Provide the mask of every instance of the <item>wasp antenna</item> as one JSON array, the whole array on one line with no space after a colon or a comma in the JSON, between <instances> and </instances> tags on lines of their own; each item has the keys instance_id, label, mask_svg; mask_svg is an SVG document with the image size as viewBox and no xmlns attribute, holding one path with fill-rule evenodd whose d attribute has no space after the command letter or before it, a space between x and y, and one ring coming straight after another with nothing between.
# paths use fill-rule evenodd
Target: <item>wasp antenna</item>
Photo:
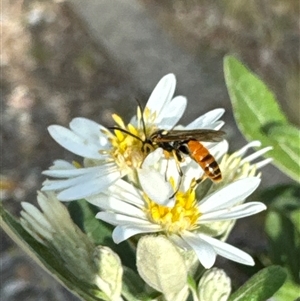
<instances>
[{"instance_id":1,"label":"wasp antenna","mask_svg":"<svg viewBox=\"0 0 300 301\"><path fill-rule=\"evenodd\" d=\"M140 113L142 124L143 130L145 137L147 137L146 132L146 128L145 124L144 115L143 116L144 109L141 104L138 98L135 98L138 105L138 106Z\"/></svg>"},{"instance_id":2,"label":"wasp antenna","mask_svg":"<svg viewBox=\"0 0 300 301\"><path fill-rule=\"evenodd\" d=\"M117 130L125 133L139 140L143 143L145 142L139 137L124 129L117 127L110 127L107 129L113 130Z\"/></svg>"}]
</instances>

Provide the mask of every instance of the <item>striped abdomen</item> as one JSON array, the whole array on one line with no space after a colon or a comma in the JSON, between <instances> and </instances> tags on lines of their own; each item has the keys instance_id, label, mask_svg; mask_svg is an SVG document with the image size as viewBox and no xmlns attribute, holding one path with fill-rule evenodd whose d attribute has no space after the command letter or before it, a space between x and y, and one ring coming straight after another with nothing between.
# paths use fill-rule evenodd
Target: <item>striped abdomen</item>
<instances>
[{"instance_id":1,"label":"striped abdomen","mask_svg":"<svg viewBox=\"0 0 300 301\"><path fill-rule=\"evenodd\" d=\"M195 160L200 166L204 171L207 176L213 181L217 182L222 180L222 177L220 169L218 164L215 159L210 153L206 147L204 147L202 143L198 141L194 140L191 140L187 142L187 143L190 153L191 158Z\"/></svg>"}]
</instances>

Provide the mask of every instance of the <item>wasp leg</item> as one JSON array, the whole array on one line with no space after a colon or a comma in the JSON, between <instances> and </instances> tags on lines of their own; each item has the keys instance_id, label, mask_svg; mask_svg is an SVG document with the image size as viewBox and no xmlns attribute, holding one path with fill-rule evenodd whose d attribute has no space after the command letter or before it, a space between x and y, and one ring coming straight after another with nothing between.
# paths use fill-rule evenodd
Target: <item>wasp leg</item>
<instances>
[{"instance_id":1,"label":"wasp leg","mask_svg":"<svg viewBox=\"0 0 300 301\"><path fill-rule=\"evenodd\" d=\"M182 160L182 159L178 150L174 149L173 148L172 153L173 155L175 160L176 166L179 176L179 181L176 189L173 194L168 198L171 199L176 195L176 194L179 190L182 183L183 173L182 169L181 168L180 163Z\"/></svg>"}]
</instances>

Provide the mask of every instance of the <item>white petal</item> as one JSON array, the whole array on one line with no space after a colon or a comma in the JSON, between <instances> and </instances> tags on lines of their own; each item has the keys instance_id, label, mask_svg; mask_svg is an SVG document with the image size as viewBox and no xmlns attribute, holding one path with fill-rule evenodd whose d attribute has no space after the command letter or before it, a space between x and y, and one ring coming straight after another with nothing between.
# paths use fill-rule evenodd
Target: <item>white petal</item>
<instances>
[{"instance_id":1,"label":"white petal","mask_svg":"<svg viewBox=\"0 0 300 301\"><path fill-rule=\"evenodd\" d=\"M77 185L64 190L57 195L57 198L61 201L69 201L76 200L90 196L101 192L111 185L120 178L120 174L118 170L116 172L104 175L99 175L98 177L88 181L81 184L77 184Z\"/></svg>"},{"instance_id":2,"label":"white petal","mask_svg":"<svg viewBox=\"0 0 300 301\"><path fill-rule=\"evenodd\" d=\"M111 195L107 196L103 194L94 197L88 198L87 199L88 202L93 204L93 205L97 206L103 210L112 211L115 213L118 213L130 216L138 217L142 219L146 219L144 211L138 208L112 196Z\"/></svg>"},{"instance_id":3,"label":"white petal","mask_svg":"<svg viewBox=\"0 0 300 301\"><path fill-rule=\"evenodd\" d=\"M159 127L167 130L172 128L175 126L182 116L186 108L187 103L187 99L185 97L181 96L177 96L167 105L165 106L161 112L157 117L156 122L159 126Z\"/></svg>"},{"instance_id":4,"label":"white petal","mask_svg":"<svg viewBox=\"0 0 300 301\"><path fill-rule=\"evenodd\" d=\"M76 168L73 166L75 168L69 169L54 169L43 171L42 174L53 177L62 178L75 177L86 174L90 174L105 173L110 172L110 170L115 170L116 165L113 163L106 163L105 165L99 166L83 168Z\"/></svg>"},{"instance_id":5,"label":"white petal","mask_svg":"<svg viewBox=\"0 0 300 301\"><path fill-rule=\"evenodd\" d=\"M225 110L221 108L217 109L215 109L199 117L195 120L186 126L186 129L191 129L208 128L208 129L212 128L211 125L212 124L214 123L224 114Z\"/></svg>"},{"instance_id":6,"label":"white petal","mask_svg":"<svg viewBox=\"0 0 300 301\"><path fill-rule=\"evenodd\" d=\"M148 225L141 225L129 226L131 225L123 226L117 226L114 230L112 235L113 241L117 244L137 234L144 233L151 233L160 231L162 229L157 225L150 224Z\"/></svg>"},{"instance_id":7,"label":"white petal","mask_svg":"<svg viewBox=\"0 0 300 301\"><path fill-rule=\"evenodd\" d=\"M132 217L133 216L129 216L122 214L117 214L110 212L100 212L96 214L96 218L100 219L110 224L118 226L116 225L132 225L135 227L139 225L149 225L150 223L149 221L144 219Z\"/></svg>"},{"instance_id":8,"label":"white petal","mask_svg":"<svg viewBox=\"0 0 300 301\"><path fill-rule=\"evenodd\" d=\"M253 140L255 141L252 141L240 149L239 151L235 152L235 154L237 157L241 157L242 156L246 153L249 148L254 147L259 147L261 146L261 142L257 140Z\"/></svg>"},{"instance_id":9,"label":"white petal","mask_svg":"<svg viewBox=\"0 0 300 301\"><path fill-rule=\"evenodd\" d=\"M91 180L91 174L87 174L89 175L84 175L73 178L71 178L60 180L48 180L48 179L43 182L43 186L41 190L42 191L47 191L60 190L75 186L87 181Z\"/></svg>"},{"instance_id":10,"label":"white petal","mask_svg":"<svg viewBox=\"0 0 300 301\"><path fill-rule=\"evenodd\" d=\"M140 208L144 208L145 204L145 202L142 197L142 192L131 184L125 181L120 179L113 185L109 187L109 193L114 195L116 197L123 201L136 206Z\"/></svg>"},{"instance_id":11,"label":"white petal","mask_svg":"<svg viewBox=\"0 0 300 301\"><path fill-rule=\"evenodd\" d=\"M142 167L145 168L154 167L154 166L163 156L163 149L161 148L157 148L156 150L152 152L147 156L143 162Z\"/></svg>"},{"instance_id":12,"label":"white petal","mask_svg":"<svg viewBox=\"0 0 300 301\"><path fill-rule=\"evenodd\" d=\"M88 144L88 140L78 136L70 130L61 126L57 125L48 126L48 130L50 134L55 141L66 149L73 153L83 157L94 159L101 159L104 157L99 154L99 149L96 145L92 144Z\"/></svg>"},{"instance_id":13,"label":"white petal","mask_svg":"<svg viewBox=\"0 0 300 301\"><path fill-rule=\"evenodd\" d=\"M35 222L39 224L39 227L42 227L46 229L51 232L52 228L51 225L40 210L39 210L34 206L31 204L26 202L22 202L21 204L23 208L27 213L29 215L35 220ZM25 211L21 211L21 214L23 217L22 212L24 212Z\"/></svg>"},{"instance_id":14,"label":"white petal","mask_svg":"<svg viewBox=\"0 0 300 301\"><path fill-rule=\"evenodd\" d=\"M184 250L192 250L192 247L183 240L180 236L175 234L172 234L168 236L171 241L178 246Z\"/></svg>"},{"instance_id":15,"label":"white petal","mask_svg":"<svg viewBox=\"0 0 300 301\"><path fill-rule=\"evenodd\" d=\"M268 158L268 159L263 160L257 163L255 163L255 167L258 169L262 168L263 167L273 161L273 160L272 158Z\"/></svg>"},{"instance_id":16,"label":"white petal","mask_svg":"<svg viewBox=\"0 0 300 301\"><path fill-rule=\"evenodd\" d=\"M211 124L211 128L215 130L219 130L224 126L225 122L220 120L221 121L217 121Z\"/></svg>"},{"instance_id":17,"label":"white petal","mask_svg":"<svg viewBox=\"0 0 300 301\"><path fill-rule=\"evenodd\" d=\"M101 130L107 130L106 128L91 120L85 118L77 117L79 118L75 118L69 123L70 128L74 133L83 138L88 138L89 142L97 144L99 144L99 136L103 136L104 135Z\"/></svg>"},{"instance_id":18,"label":"white petal","mask_svg":"<svg viewBox=\"0 0 300 301\"><path fill-rule=\"evenodd\" d=\"M199 223L215 221L226 220L243 218L249 216L253 215L267 209L266 205L262 203L258 202L251 202L249 203L243 204L233 207L225 209L219 210L213 211L215 212L204 213L199 219Z\"/></svg>"},{"instance_id":19,"label":"white petal","mask_svg":"<svg viewBox=\"0 0 300 301\"><path fill-rule=\"evenodd\" d=\"M165 206L172 207L175 202L174 198L170 199L174 192L174 191L170 183L165 181L165 177L161 174L152 169L143 168L138 170L138 175L140 183L144 191L151 200L158 204Z\"/></svg>"},{"instance_id":20,"label":"white petal","mask_svg":"<svg viewBox=\"0 0 300 301\"><path fill-rule=\"evenodd\" d=\"M207 213L216 210L224 209L232 206L238 202L242 201L248 197L258 186L260 182L260 179L256 177L251 177L249 178L245 178L232 183L217 191L207 197L200 202L199 207L200 212Z\"/></svg>"},{"instance_id":21,"label":"white petal","mask_svg":"<svg viewBox=\"0 0 300 301\"><path fill-rule=\"evenodd\" d=\"M189 232L185 231L181 236L184 240L195 252L199 260L203 266L207 269L212 267L215 262L216 258L216 253L213 247L208 243L202 239L201 239L199 235Z\"/></svg>"},{"instance_id":22,"label":"white petal","mask_svg":"<svg viewBox=\"0 0 300 301\"><path fill-rule=\"evenodd\" d=\"M51 171L52 169L56 169L58 170L60 169L64 170L69 169L67 170L72 169L77 169L74 165L69 162L64 160L58 159L53 162L53 166L50 167Z\"/></svg>"},{"instance_id":23,"label":"white petal","mask_svg":"<svg viewBox=\"0 0 300 301\"><path fill-rule=\"evenodd\" d=\"M231 245L214 238L201 234L199 234L199 238L200 237L208 243L213 246L213 247L217 253L219 255L228 259L242 264L254 266L254 261L252 257L250 255L243 251Z\"/></svg>"},{"instance_id":24,"label":"white petal","mask_svg":"<svg viewBox=\"0 0 300 301\"><path fill-rule=\"evenodd\" d=\"M269 151L273 149L273 147L269 146L271 147L266 147L244 158L240 163L241 165L245 163L246 162L250 162L262 155Z\"/></svg>"},{"instance_id":25,"label":"white petal","mask_svg":"<svg viewBox=\"0 0 300 301\"><path fill-rule=\"evenodd\" d=\"M162 78L156 86L151 94L146 106L152 113L156 111L158 115L159 114L163 107L170 102L173 96L175 90L176 84L176 79L174 75L175 74L168 74Z\"/></svg>"}]
</instances>

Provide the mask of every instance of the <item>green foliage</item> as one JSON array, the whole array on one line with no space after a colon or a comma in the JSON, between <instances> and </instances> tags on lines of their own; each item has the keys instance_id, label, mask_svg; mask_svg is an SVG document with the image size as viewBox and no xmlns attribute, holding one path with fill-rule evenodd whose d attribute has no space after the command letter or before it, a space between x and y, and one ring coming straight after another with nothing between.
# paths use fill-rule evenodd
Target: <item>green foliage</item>
<instances>
[{"instance_id":1,"label":"green foliage","mask_svg":"<svg viewBox=\"0 0 300 301\"><path fill-rule=\"evenodd\" d=\"M274 299L274 301L299 301L300 293L300 285L295 284L295 283L290 280L287 280L284 284L276 293L273 297Z\"/></svg>"},{"instance_id":2,"label":"green foliage","mask_svg":"<svg viewBox=\"0 0 300 301\"><path fill-rule=\"evenodd\" d=\"M17 220L4 210L1 205L0 209L1 215L1 226L10 237L26 251L28 255L43 267L47 269L51 274L54 277L74 294L86 301L97 301L106 300L106 296L98 290L96 286L83 282L75 277L67 268L59 253L54 249L48 248L37 241L25 230Z\"/></svg>"},{"instance_id":3,"label":"green foliage","mask_svg":"<svg viewBox=\"0 0 300 301\"><path fill-rule=\"evenodd\" d=\"M263 147L269 146L273 146L273 151L267 153L266 157L273 157L275 165L292 178L299 182L300 178L300 172L299 168L300 156L300 136L299 129L290 124L278 105L274 95L260 79L235 58L231 56L226 56L224 62L224 68L225 78L230 98L232 103L235 119L240 130L247 140L257 140L261 141Z\"/></svg>"},{"instance_id":4,"label":"green foliage","mask_svg":"<svg viewBox=\"0 0 300 301\"><path fill-rule=\"evenodd\" d=\"M273 296L276 291L282 286L286 278L286 274L283 268L279 266L271 266L266 268L265 268L256 274L251 278L242 286L234 293L230 296L229 301L264 301L269 298Z\"/></svg>"},{"instance_id":5,"label":"green foliage","mask_svg":"<svg viewBox=\"0 0 300 301\"><path fill-rule=\"evenodd\" d=\"M268 204L269 210L267 215L265 228L269 239L269 256L273 264L279 264L286 267L292 279L297 283L299 283L300 260L300 229L299 225L300 221L300 201L299 203L300 187L297 185L283 185L264 191L262 194L262 199Z\"/></svg>"}]
</instances>

